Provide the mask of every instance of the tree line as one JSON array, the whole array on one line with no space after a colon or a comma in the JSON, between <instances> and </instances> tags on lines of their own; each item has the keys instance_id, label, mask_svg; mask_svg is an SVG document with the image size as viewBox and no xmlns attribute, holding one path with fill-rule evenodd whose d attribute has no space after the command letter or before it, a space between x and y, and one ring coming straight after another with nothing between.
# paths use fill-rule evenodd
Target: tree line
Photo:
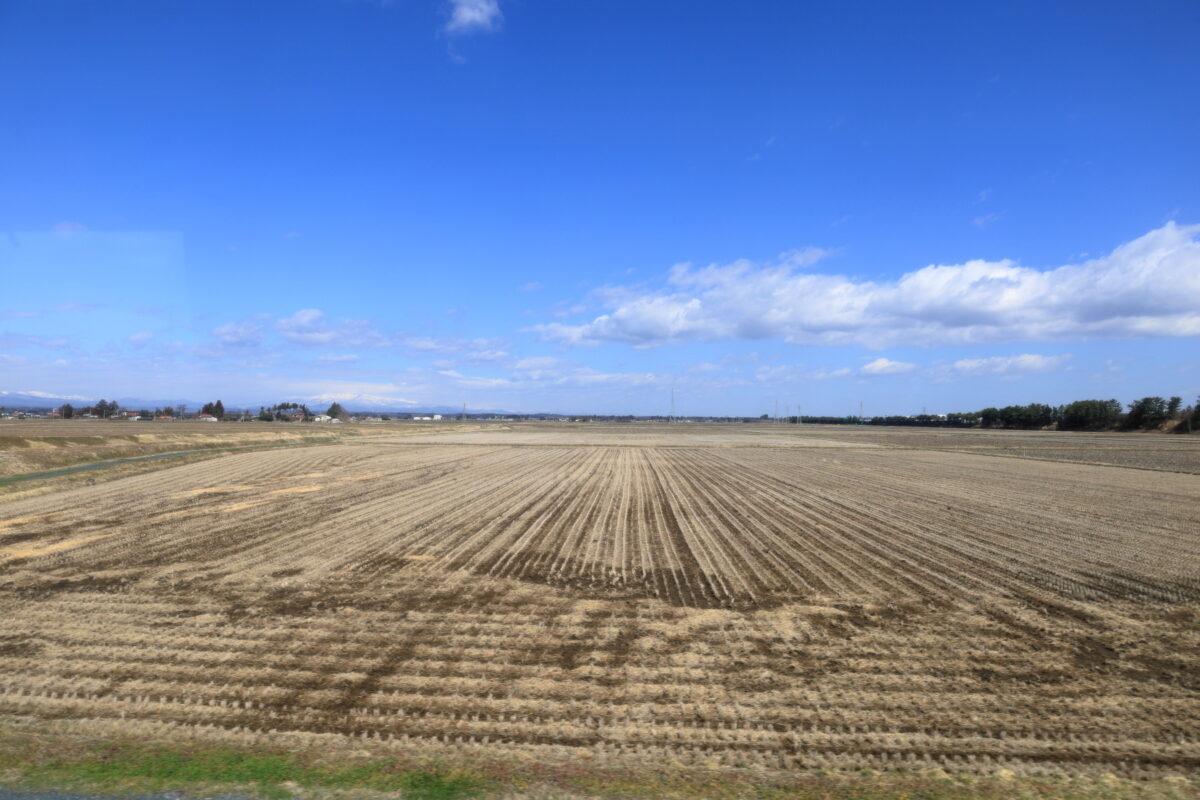
<instances>
[{"instance_id":1,"label":"tree line","mask_svg":"<svg viewBox=\"0 0 1200 800\"><path fill-rule=\"evenodd\" d=\"M106 419L129 413L148 418L188 418L187 405L156 408L152 411L148 409L123 409L118 402L101 399L92 405L77 407L69 403L64 403L56 409L63 420L86 416ZM311 420L315 414L303 403L284 402L267 407L260 407L255 419L262 421L282 421ZM203 404L198 414L214 417L220 420L238 420L249 419L253 416L251 411L228 411L220 399ZM332 418L347 419L350 415L339 403L333 402L324 413Z\"/></svg>"},{"instance_id":2,"label":"tree line","mask_svg":"<svg viewBox=\"0 0 1200 800\"><path fill-rule=\"evenodd\" d=\"M877 416L872 418L824 416L788 417L787 422L809 424L864 424L886 426L906 426L1003 429L1040 429L1053 427L1058 430L1089 431L1114 430L1154 430L1166 428L1183 433L1200 430L1200 397L1195 405L1183 407L1182 398L1150 396L1135 400L1126 407L1116 399L1088 399L1057 406L1039 403L986 408L979 411L941 415L924 414L911 416Z\"/></svg>"},{"instance_id":3,"label":"tree line","mask_svg":"<svg viewBox=\"0 0 1200 800\"><path fill-rule=\"evenodd\" d=\"M1009 406L1002 408L988 408L979 412L981 428L1034 429L1054 426L1059 430L1154 430L1168 426L1190 431L1194 422L1199 422L1200 398L1197 404L1184 409L1180 397L1165 398L1156 396L1147 396L1131 402L1126 410L1118 400L1080 400L1056 407L1035 403L1024 406Z\"/></svg>"}]
</instances>

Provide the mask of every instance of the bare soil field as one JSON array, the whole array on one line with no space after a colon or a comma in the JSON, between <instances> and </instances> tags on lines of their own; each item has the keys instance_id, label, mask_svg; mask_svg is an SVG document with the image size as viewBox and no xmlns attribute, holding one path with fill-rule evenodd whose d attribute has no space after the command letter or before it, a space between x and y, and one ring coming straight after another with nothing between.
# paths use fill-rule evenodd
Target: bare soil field
<instances>
[{"instance_id":1,"label":"bare soil field","mask_svg":"<svg viewBox=\"0 0 1200 800\"><path fill-rule=\"evenodd\" d=\"M236 423L168 422L141 423L125 421L90 421L17 420L0 422L0 478L94 461L125 458L176 451L337 440L342 429L283 423Z\"/></svg>"},{"instance_id":2,"label":"bare soil field","mask_svg":"<svg viewBox=\"0 0 1200 800\"><path fill-rule=\"evenodd\" d=\"M204 740L584 764L606 769L667 764L721 770L945 770L955 774L1200 776L1200 476L980 453L1014 441L1001 435L780 426L527 425L447 434L380 435L321 446L241 453L4 504L0 509L0 722L21 729ZM1107 448L1108 438L1073 438L1070 449ZM1167 437L1129 437L1156 447Z\"/></svg>"},{"instance_id":3,"label":"bare soil field","mask_svg":"<svg viewBox=\"0 0 1200 800\"><path fill-rule=\"evenodd\" d=\"M840 441L897 447L968 452L980 454L1089 463L1200 474L1200 436L1136 432L1079 432L912 428L893 427L808 425L784 427L800 433L792 435L826 437Z\"/></svg>"}]
</instances>

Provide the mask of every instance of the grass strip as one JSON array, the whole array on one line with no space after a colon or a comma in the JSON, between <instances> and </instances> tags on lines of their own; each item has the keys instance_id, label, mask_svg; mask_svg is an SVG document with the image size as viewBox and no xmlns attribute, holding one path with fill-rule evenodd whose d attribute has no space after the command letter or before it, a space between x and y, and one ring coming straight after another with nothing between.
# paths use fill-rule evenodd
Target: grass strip
<instances>
[{"instance_id":1,"label":"grass strip","mask_svg":"<svg viewBox=\"0 0 1200 800\"><path fill-rule=\"evenodd\" d=\"M121 794L177 790L199 795L234 790L265 798L284 798L330 791L368 790L374 793L396 794L415 800L466 800L491 793L480 778L433 765L413 766L391 759L374 759L366 763L307 763L294 754L223 747L178 747L119 744L35 760L0 753L0 767L10 785L25 788L49 788Z\"/></svg>"},{"instance_id":2,"label":"grass strip","mask_svg":"<svg viewBox=\"0 0 1200 800\"><path fill-rule=\"evenodd\" d=\"M337 796L400 797L410 800L469 800L479 798L642 800L1029 800L1192 800L1200 796L1198 783L1184 778L1151 781L1123 780L1110 775L1084 778L1028 778L1001 771L993 776L951 776L941 772L779 773L770 774L746 770L700 770L660 769L644 766L621 770L594 765L485 761L455 766L352 751L343 755L195 744L177 745L16 737L10 733L0 735L0 784L14 788L63 790L113 794L177 791L196 797L231 791L272 800Z\"/></svg>"}]
</instances>

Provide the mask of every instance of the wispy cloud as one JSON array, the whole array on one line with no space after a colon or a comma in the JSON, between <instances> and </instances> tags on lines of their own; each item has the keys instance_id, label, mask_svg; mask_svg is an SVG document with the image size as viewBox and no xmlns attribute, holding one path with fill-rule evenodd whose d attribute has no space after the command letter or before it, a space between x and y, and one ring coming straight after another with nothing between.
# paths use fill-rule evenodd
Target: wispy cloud
<instances>
[{"instance_id":1,"label":"wispy cloud","mask_svg":"<svg viewBox=\"0 0 1200 800\"><path fill-rule=\"evenodd\" d=\"M62 221L55 224L52 229L53 233L59 236L66 237L78 235L87 231L86 226L76 222L66 221Z\"/></svg>"},{"instance_id":2,"label":"wispy cloud","mask_svg":"<svg viewBox=\"0 0 1200 800\"><path fill-rule=\"evenodd\" d=\"M500 27L503 17L498 0L450 0L450 18L444 27L445 32L453 34L463 34L494 31Z\"/></svg>"},{"instance_id":3,"label":"wispy cloud","mask_svg":"<svg viewBox=\"0 0 1200 800\"><path fill-rule=\"evenodd\" d=\"M286 340L295 344L314 346L377 345L383 343L383 338L367 321L348 319L332 321L319 309L303 309L296 312L291 316L277 321L274 329Z\"/></svg>"},{"instance_id":4,"label":"wispy cloud","mask_svg":"<svg viewBox=\"0 0 1200 800\"><path fill-rule=\"evenodd\" d=\"M12 332L0 333L0 347L10 348L25 347L35 347L56 350L68 349L73 347L72 342L64 337L44 337Z\"/></svg>"},{"instance_id":5,"label":"wispy cloud","mask_svg":"<svg viewBox=\"0 0 1200 800\"><path fill-rule=\"evenodd\" d=\"M973 218L972 225L981 229L989 226L1000 220L1003 216L1003 212L992 212L986 214L980 215Z\"/></svg>"},{"instance_id":6,"label":"wispy cloud","mask_svg":"<svg viewBox=\"0 0 1200 800\"><path fill-rule=\"evenodd\" d=\"M743 261L694 269L689 265L676 265L660 290L642 286L612 287L594 300L610 310L586 322L541 324L528 329L551 341L580 346L611 342L647 347L680 342L775 338L798 344L823 345L861 344L870 347L1186 336L1200 335L1200 225L1183 226L1171 222L1096 259L1046 270L1024 267L1010 260L927 266L892 281L870 281L837 275L800 272L798 266L825 251L813 250L766 265Z\"/></svg>"},{"instance_id":7,"label":"wispy cloud","mask_svg":"<svg viewBox=\"0 0 1200 800\"><path fill-rule=\"evenodd\" d=\"M949 365L948 372L957 375L969 376L990 375L998 375L1002 376L1020 374L1052 371L1061 368L1072 358L1070 354L1047 356L1035 354L1020 354L1012 356L1001 356L958 360Z\"/></svg>"},{"instance_id":8,"label":"wispy cloud","mask_svg":"<svg viewBox=\"0 0 1200 800\"><path fill-rule=\"evenodd\" d=\"M263 338L263 328L261 324L255 322L243 321L226 323L213 329L212 333L220 345L232 347L251 347L260 344Z\"/></svg>"}]
</instances>

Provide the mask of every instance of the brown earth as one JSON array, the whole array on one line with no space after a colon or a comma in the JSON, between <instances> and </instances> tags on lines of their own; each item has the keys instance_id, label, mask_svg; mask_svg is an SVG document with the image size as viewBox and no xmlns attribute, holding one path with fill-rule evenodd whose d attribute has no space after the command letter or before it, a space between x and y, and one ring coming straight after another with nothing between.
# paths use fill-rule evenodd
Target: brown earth
<instances>
[{"instance_id":1,"label":"brown earth","mask_svg":"<svg viewBox=\"0 0 1200 800\"><path fill-rule=\"evenodd\" d=\"M810 426L522 425L515 428L414 435L411 426L326 446L237 454L0 505L0 715L15 725L43 724L83 732L388 749L442 756L479 754L588 762L606 768L655 763L767 769L944 769L959 773L1200 775L1200 482L1197 475L992 455L996 434L939 431L934 442L900 432ZM1101 462L1110 439L1075 435L1069 449L1094 449Z\"/></svg>"}]
</instances>

